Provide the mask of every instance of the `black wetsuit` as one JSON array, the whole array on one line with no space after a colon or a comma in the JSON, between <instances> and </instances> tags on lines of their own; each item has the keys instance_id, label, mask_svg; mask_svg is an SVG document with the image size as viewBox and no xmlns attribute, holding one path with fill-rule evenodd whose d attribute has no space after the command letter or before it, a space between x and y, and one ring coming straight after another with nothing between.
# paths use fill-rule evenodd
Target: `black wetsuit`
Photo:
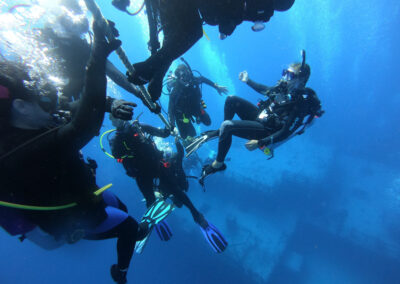
<instances>
[{"instance_id":1,"label":"black wetsuit","mask_svg":"<svg viewBox=\"0 0 400 284\"><path fill-rule=\"evenodd\" d=\"M143 84L146 82L150 82L148 89L154 101L157 101L161 94L162 82L165 74L172 62L191 48L203 35L202 26L203 22L212 25L218 25L220 32L228 36L232 34L237 25L241 24L244 20L251 21L268 21L273 14L273 1L248 1L245 7L245 0L213 0L197 1L189 0L185 1L179 0L170 0L168 1L151 1L158 11L164 36L162 48L155 52L145 61L133 65L136 71L130 79L134 84ZM262 13L259 13L252 8L257 6Z\"/></svg>"},{"instance_id":2,"label":"black wetsuit","mask_svg":"<svg viewBox=\"0 0 400 284\"><path fill-rule=\"evenodd\" d=\"M85 90L82 94L79 107L71 121L67 124L50 129L31 130L9 127L2 133L0 141L0 169L1 177L0 200L26 205L47 206L57 206L76 202L77 206L63 210L45 211L19 210L1 207L2 213L11 214L17 213L56 238L73 235L78 231L83 230L87 236L93 239L99 239L117 237L118 265L121 269L127 268L133 253L138 229L138 225L134 219L123 212L123 218L113 226L103 224L107 219L106 204L101 196L96 197L93 193L98 189L92 167L84 162L80 151L92 138L98 134L102 125L106 103L106 78L105 73L107 52L103 43L94 43L85 78ZM109 230L95 230L100 226ZM121 205L117 206L122 209L127 208Z\"/></svg>"},{"instance_id":3,"label":"black wetsuit","mask_svg":"<svg viewBox=\"0 0 400 284\"><path fill-rule=\"evenodd\" d=\"M117 130L116 136L110 142L113 156L122 163L128 175L136 179L137 184L139 188L146 200L147 208L155 201L154 188L154 180L159 179L158 189L164 194L173 196L178 205L183 204L188 207L192 214L194 219L198 220L200 214L185 193L188 188L188 184L185 173L182 167L182 163L184 152L182 145L176 142L177 153L167 160L163 160L163 152L158 149L150 136L167 137L170 132L147 125L137 123L131 124L125 121Z\"/></svg>"},{"instance_id":4,"label":"black wetsuit","mask_svg":"<svg viewBox=\"0 0 400 284\"><path fill-rule=\"evenodd\" d=\"M232 142L232 135L247 139L252 139L259 140L259 147L267 146L284 140L293 134L305 123L305 118L309 124L312 120L316 111L320 109L320 102L313 90L309 88L298 89L290 94L283 92L284 88L281 83L274 87L268 87L249 80L248 85L260 93L268 96L268 100L260 103L258 107L239 97L233 96L228 97L225 103L224 112L224 121L219 130L214 133L219 135L218 153L216 160L219 162L223 162L228 152ZM241 120L232 120L236 113Z\"/></svg>"},{"instance_id":5,"label":"black wetsuit","mask_svg":"<svg viewBox=\"0 0 400 284\"><path fill-rule=\"evenodd\" d=\"M202 104L202 99L201 84L205 83L211 86L215 85L212 81L202 76L198 77L193 77L190 83L186 86L178 80L175 81L169 96L169 102L168 113L170 122L173 126L176 122L177 127L182 138L184 139L188 136L195 137L196 133L195 129L192 123L193 121L200 122L208 126L211 124L211 119L209 115L205 110Z\"/></svg>"}]
</instances>

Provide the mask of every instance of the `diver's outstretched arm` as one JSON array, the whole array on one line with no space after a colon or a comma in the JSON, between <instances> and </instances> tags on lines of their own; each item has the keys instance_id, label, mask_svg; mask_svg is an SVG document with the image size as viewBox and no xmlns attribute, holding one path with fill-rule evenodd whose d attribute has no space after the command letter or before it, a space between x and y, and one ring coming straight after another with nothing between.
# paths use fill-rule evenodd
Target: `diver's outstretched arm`
<instances>
[{"instance_id":1,"label":"diver's outstretched arm","mask_svg":"<svg viewBox=\"0 0 400 284\"><path fill-rule=\"evenodd\" d=\"M108 43L105 38L105 29L98 26L96 22L93 24L94 36L94 42L86 73L86 80L84 90L80 100L80 104L72 121L58 131L57 135L59 139L65 143L70 143L79 150L86 145L94 136L98 134L103 122L104 114L106 106L106 87L107 83L105 74L106 68L106 62L108 55L120 45L121 41L115 41Z\"/></svg>"},{"instance_id":2,"label":"diver's outstretched arm","mask_svg":"<svg viewBox=\"0 0 400 284\"><path fill-rule=\"evenodd\" d=\"M109 78L119 86L127 91L132 94L141 99L141 95L139 90L136 88L128 81L126 76L117 69L113 63L108 60L107 59L106 68L106 73Z\"/></svg>"},{"instance_id":3,"label":"diver's outstretched arm","mask_svg":"<svg viewBox=\"0 0 400 284\"><path fill-rule=\"evenodd\" d=\"M269 92L272 88L262 84L258 83L254 81L249 78L247 82L246 82L248 86L249 86L257 92L263 95L268 95Z\"/></svg>"},{"instance_id":4,"label":"diver's outstretched arm","mask_svg":"<svg viewBox=\"0 0 400 284\"><path fill-rule=\"evenodd\" d=\"M269 96L269 92L272 88L269 87L265 85L260 84L250 79L247 71L243 71L239 73L239 80L245 83L255 90L257 92L264 95Z\"/></svg>"},{"instance_id":5,"label":"diver's outstretched arm","mask_svg":"<svg viewBox=\"0 0 400 284\"><path fill-rule=\"evenodd\" d=\"M215 83L209 79L203 76L199 76L201 77L196 78L201 84L203 83L208 85L214 88L220 95L229 93L228 92L228 89L226 87L218 85L219 84Z\"/></svg>"},{"instance_id":6,"label":"diver's outstretched arm","mask_svg":"<svg viewBox=\"0 0 400 284\"><path fill-rule=\"evenodd\" d=\"M139 124L141 125L141 129L145 132L153 136L155 136L159 137L164 138L168 137L170 135L170 131L166 128L163 129L154 127L150 125L144 124Z\"/></svg>"}]
</instances>

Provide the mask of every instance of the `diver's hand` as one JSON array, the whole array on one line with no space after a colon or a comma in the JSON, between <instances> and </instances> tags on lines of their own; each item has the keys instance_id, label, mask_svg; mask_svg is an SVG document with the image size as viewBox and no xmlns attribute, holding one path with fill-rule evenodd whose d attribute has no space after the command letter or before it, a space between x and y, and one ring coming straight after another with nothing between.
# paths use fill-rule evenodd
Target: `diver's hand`
<instances>
[{"instance_id":1,"label":"diver's hand","mask_svg":"<svg viewBox=\"0 0 400 284\"><path fill-rule=\"evenodd\" d=\"M179 132L177 128L176 129L175 125L171 124L172 129L171 131L171 135L177 137L179 137Z\"/></svg>"},{"instance_id":2,"label":"diver's hand","mask_svg":"<svg viewBox=\"0 0 400 284\"><path fill-rule=\"evenodd\" d=\"M247 150L252 151L256 150L259 146L258 144L258 140L249 140L245 145L245 148L246 146Z\"/></svg>"},{"instance_id":3,"label":"diver's hand","mask_svg":"<svg viewBox=\"0 0 400 284\"><path fill-rule=\"evenodd\" d=\"M113 6L118 9L124 12L128 9L127 8L130 4L130 0L113 0L112 3Z\"/></svg>"},{"instance_id":4,"label":"diver's hand","mask_svg":"<svg viewBox=\"0 0 400 284\"><path fill-rule=\"evenodd\" d=\"M244 71L240 73L239 76L239 80L245 83L247 83L249 79L249 76L247 71Z\"/></svg>"},{"instance_id":5,"label":"diver's hand","mask_svg":"<svg viewBox=\"0 0 400 284\"><path fill-rule=\"evenodd\" d=\"M156 108L149 108L151 112L153 112L155 114L160 114L161 112L161 107L158 103L154 103L155 107Z\"/></svg>"},{"instance_id":6,"label":"diver's hand","mask_svg":"<svg viewBox=\"0 0 400 284\"><path fill-rule=\"evenodd\" d=\"M166 136L162 138L164 138L169 137L171 134L171 130L169 128L165 127L163 130L163 134Z\"/></svg>"},{"instance_id":7,"label":"diver's hand","mask_svg":"<svg viewBox=\"0 0 400 284\"><path fill-rule=\"evenodd\" d=\"M107 22L113 36L115 37L119 37L119 32L117 28L115 26L115 22L111 21L112 20L107 20Z\"/></svg>"},{"instance_id":8,"label":"diver's hand","mask_svg":"<svg viewBox=\"0 0 400 284\"><path fill-rule=\"evenodd\" d=\"M228 94L228 90L227 87L223 86L221 86L215 83L215 87L219 95L226 95Z\"/></svg>"},{"instance_id":9,"label":"diver's hand","mask_svg":"<svg viewBox=\"0 0 400 284\"><path fill-rule=\"evenodd\" d=\"M106 39L106 33L107 25L106 25L101 22L96 20L93 23L94 43L92 49L92 57L95 58L107 58L110 53L117 49L121 45L121 41L116 39L109 42Z\"/></svg>"},{"instance_id":10,"label":"diver's hand","mask_svg":"<svg viewBox=\"0 0 400 284\"><path fill-rule=\"evenodd\" d=\"M114 100L111 106L111 112L114 117L123 120L132 120L133 114L133 108L137 106L135 103L124 101L126 100Z\"/></svg>"}]
</instances>

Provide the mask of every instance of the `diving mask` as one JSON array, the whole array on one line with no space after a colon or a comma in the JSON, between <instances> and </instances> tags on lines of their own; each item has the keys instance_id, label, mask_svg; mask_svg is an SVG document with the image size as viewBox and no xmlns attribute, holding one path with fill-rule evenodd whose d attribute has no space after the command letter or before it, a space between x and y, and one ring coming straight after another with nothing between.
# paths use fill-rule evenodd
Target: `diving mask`
<instances>
[{"instance_id":1,"label":"diving mask","mask_svg":"<svg viewBox=\"0 0 400 284\"><path fill-rule=\"evenodd\" d=\"M298 75L294 72L288 69L284 69L282 72L282 74L283 80L288 81L290 81L296 78L297 76Z\"/></svg>"}]
</instances>

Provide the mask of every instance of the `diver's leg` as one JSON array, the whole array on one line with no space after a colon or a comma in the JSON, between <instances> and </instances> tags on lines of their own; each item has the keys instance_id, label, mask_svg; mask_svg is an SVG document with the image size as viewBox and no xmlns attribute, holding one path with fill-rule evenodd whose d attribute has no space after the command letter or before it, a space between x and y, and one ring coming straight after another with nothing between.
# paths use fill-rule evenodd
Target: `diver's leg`
<instances>
[{"instance_id":1,"label":"diver's leg","mask_svg":"<svg viewBox=\"0 0 400 284\"><path fill-rule=\"evenodd\" d=\"M105 221L87 235L84 239L93 240L101 240L113 238L118 238L117 243L118 262L118 266L122 269L128 268L131 258L133 254L133 250L136 242L138 229L138 224L132 217L128 215L124 212L118 209L111 207L107 207L106 209L108 217ZM108 226L105 226L105 222L109 224Z\"/></svg>"},{"instance_id":2,"label":"diver's leg","mask_svg":"<svg viewBox=\"0 0 400 284\"><path fill-rule=\"evenodd\" d=\"M217 163L223 163L232 143L232 135L243 138L250 139L256 139L258 140L264 138L269 135L269 131L264 127L262 123L256 121L242 120L226 120L221 124L219 140L218 147L218 153L216 159Z\"/></svg>"},{"instance_id":3,"label":"diver's leg","mask_svg":"<svg viewBox=\"0 0 400 284\"><path fill-rule=\"evenodd\" d=\"M256 120L259 110L257 107L248 101L240 97L236 96L228 96L225 102L224 107L224 120L232 120L232 119L236 113L242 120Z\"/></svg>"},{"instance_id":4,"label":"diver's leg","mask_svg":"<svg viewBox=\"0 0 400 284\"><path fill-rule=\"evenodd\" d=\"M136 178L136 182L146 201L146 206L149 207L154 203L156 199L154 194L153 183L153 179L154 179L153 175L139 174Z\"/></svg>"},{"instance_id":5,"label":"diver's leg","mask_svg":"<svg viewBox=\"0 0 400 284\"><path fill-rule=\"evenodd\" d=\"M176 120L176 126L179 132L180 136L184 139L188 136L186 129L186 123L183 122L182 119L178 118Z\"/></svg>"},{"instance_id":6,"label":"diver's leg","mask_svg":"<svg viewBox=\"0 0 400 284\"><path fill-rule=\"evenodd\" d=\"M134 64L135 72L129 79L135 84L143 84L143 80L151 82L148 88L154 102L161 96L162 81L168 69L172 62L192 47L202 36L202 21L197 10L194 1L171 0L169 1L161 1L160 6L160 17L163 28L164 36L163 44L161 49L146 60L146 61Z\"/></svg>"},{"instance_id":7,"label":"diver's leg","mask_svg":"<svg viewBox=\"0 0 400 284\"><path fill-rule=\"evenodd\" d=\"M203 109L201 109L200 115L200 119L201 121L204 125L209 126L211 125L211 119L208 113Z\"/></svg>"},{"instance_id":8,"label":"diver's leg","mask_svg":"<svg viewBox=\"0 0 400 284\"><path fill-rule=\"evenodd\" d=\"M109 191L105 191L102 195L104 202L109 206L111 206L119 209L127 213L128 211L128 210L125 204L115 195Z\"/></svg>"},{"instance_id":9,"label":"diver's leg","mask_svg":"<svg viewBox=\"0 0 400 284\"><path fill-rule=\"evenodd\" d=\"M187 136L194 137L197 135L196 132L196 131L191 121L188 123L187 124Z\"/></svg>"},{"instance_id":10,"label":"diver's leg","mask_svg":"<svg viewBox=\"0 0 400 284\"><path fill-rule=\"evenodd\" d=\"M190 211L195 222L198 223L202 221L202 215L195 207L185 192L176 187L171 185L169 188L169 193L171 193L174 197L174 199L178 200L181 204L185 205Z\"/></svg>"},{"instance_id":11,"label":"diver's leg","mask_svg":"<svg viewBox=\"0 0 400 284\"><path fill-rule=\"evenodd\" d=\"M156 54L153 59L149 59L149 63L161 62L161 65L169 64L190 49L202 36L202 21L199 15L198 10L194 1L169 0L167 1L161 1L160 6L160 17L163 28L164 38L162 47Z\"/></svg>"},{"instance_id":12,"label":"diver's leg","mask_svg":"<svg viewBox=\"0 0 400 284\"><path fill-rule=\"evenodd\" d=\"M193 125L190 121L188 123L182 122L184 121L180 119L176 121L176 124L179 131L180 135L183 139L185 139L189 136L194 137L196 136L196 131Z\"/></svg>"}]
</instances>

